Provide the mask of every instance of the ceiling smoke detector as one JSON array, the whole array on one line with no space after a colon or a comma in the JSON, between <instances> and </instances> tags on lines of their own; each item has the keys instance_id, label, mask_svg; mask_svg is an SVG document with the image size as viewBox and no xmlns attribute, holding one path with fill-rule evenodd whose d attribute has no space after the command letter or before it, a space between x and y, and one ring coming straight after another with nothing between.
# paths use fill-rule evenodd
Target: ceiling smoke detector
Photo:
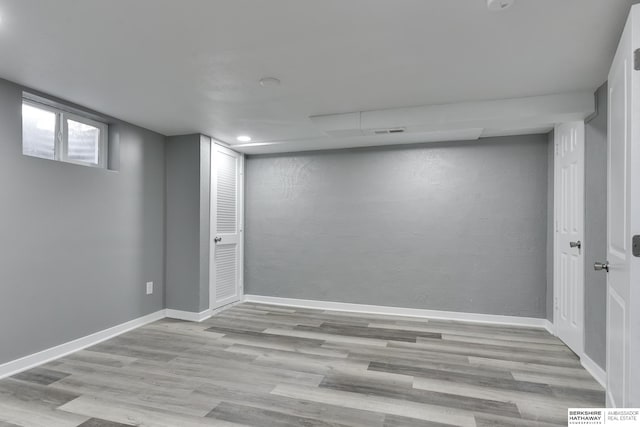
<instances>
[{"instance_id":1,"label":"ceiling smoke detector","mask_svg":"<svg viewBox=\"0 0 640 427\"><path fill-rule=\"evenodd\" d=\"M515 3L515 0L487 0L487 6L489 10L494 11L499 11L507 9Z\"/></svg>"},{"instance_id":2,"label":"ceiling smoke detector","mask_svg":"<svg viewBox=\"0 0 640 427\"><path fill-rule=\"evenodd\" d=\"M260 86L265 87L276 87L280 85L281 83L279 79L272 77L266 77L259 80L259 82Z\"/></svg>"}]
</instances>

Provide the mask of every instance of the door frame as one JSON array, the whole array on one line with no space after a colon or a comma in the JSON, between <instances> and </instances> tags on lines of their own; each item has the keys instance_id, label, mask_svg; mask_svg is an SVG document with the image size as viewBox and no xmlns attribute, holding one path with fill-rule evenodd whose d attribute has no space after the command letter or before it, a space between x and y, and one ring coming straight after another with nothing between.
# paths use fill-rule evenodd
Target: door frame
<instances>
[{"instance_id":1,"label":"door frame","mask_svg":"<svg viewBox=\"0 0 640 427\"><path fill-rule=\"evenodd\" d=\"M608 76L607 165L607 259L600 261L606 263L607 286L606 303L607 316L606 339L607 407L640 407L640 367L637 362L640 352L640 312L637 308L640 303L640 258L633 254L633 236L640 234L640 172L636 166L640 161L640 123L637 118L640 111L640 72L638 66L640 51L640 5L631 6ZM614 110L619 101L624 105L623 123L615 123ZM620 166L624 164L622 185L614 180L612 171ZM622 200L615 200L612 188L625 190L618 192ZM612 95L620 87L622 96L618 100ZM613 351L623 359L614 362ZM614 145L618 150L615 160L612 153ZM613 321L618 316L618 327L614 328ZM616 77L617 72L623 74L620 82ZM617 303L619 310L612 310L613 303ZM615 229L614 225L621 225L622 229ZM616 349L613 344L620 344Z\"/></svg>"},{"instance_id":2,"label":"door frame","mask_svg":"<svg viewBox=\"0 0 640 427\"><path fill-rule=\"evenodd\" d=\"M553 169L554 173L553 180L553 253L553 297L552 308L553 314L552 331L554 335L558 336L558 318L560 292L559 283L560 254L558 236L558 209L560 205L561 195L558 170L559 166L558 155L559 157L559 143L557 130L559 126L574 124L583 128L577 133L578 143L583 145L582 167L583 193L582 226L580 231L581 239L582 267L580 272L579 291L582 295L581 319L579 343L579 347L571 350L576 351L578 356L582 359L584 355L585 337L585 315L586 311L584 306L586 298L584 253L586 244L584 237L585 235L586 182L585 175L586 133L584 120L557 124L554 129L553 148Z\"/></svg>"},{"instance_id":3,"label":"door frame","mask_svg":"<svg viewBox=\"0 0 640 427\"><path fill-rule=\"evenodd\" d=\"M209 178L209 310L215 310L227 304L219 305L216 300L216 293L215 246L214 239L217 233L216 226L216 186L217 180L215 158L217 150L225 151L233 155L237 155L239 159L238 166L238 192L237 196L238 206L238 233L239 237L238 244L238 289L239 295L238 302L244 298L244 230L245 222L244 207L245 203L244 196L245 182L244 178L245 162L245 154L230 149L227 145L212 139L211 142L209 160L210 171ZM233 301L228 304L232 304L237 301Z\"/></svg>"}]
</instances>

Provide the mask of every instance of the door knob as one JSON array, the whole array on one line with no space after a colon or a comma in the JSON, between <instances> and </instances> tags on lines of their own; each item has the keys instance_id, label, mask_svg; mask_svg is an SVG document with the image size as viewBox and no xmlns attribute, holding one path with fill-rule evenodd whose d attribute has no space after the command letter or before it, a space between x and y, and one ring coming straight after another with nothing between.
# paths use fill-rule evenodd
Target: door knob
<instances>
[{"instance_id":1,"label":"door knob","mask_svg":"<svg viewBox=\"0 0 640 427\"><path fill-rule=\"evenodd\" d=\"M576 248L581 249L581 241L579 240L577 241L570 241L569 244L571 248Z\"/></svg>"},{"instance_id":2,"label":"door knob","mask_svg":"<svg viewBox=\"0 0 640 427\"><path fill-rule=\"evenodd\" d=\"M594 263L594 270L599 271L604 270L607 272L609 272L609 265L608 261L607 261L603 263L597 262Z\"/></svg>"},{"instance_id":3,"label":"door knob","mask_svg":"<svg viewBox=\"0 0 640 427\"><path fill-rule=\"evenodd\" d=\"M222 239L222 238L218 236L217 235L214 239L214 242L217 243L223 240Z\"/></svg>"}]
</instances>

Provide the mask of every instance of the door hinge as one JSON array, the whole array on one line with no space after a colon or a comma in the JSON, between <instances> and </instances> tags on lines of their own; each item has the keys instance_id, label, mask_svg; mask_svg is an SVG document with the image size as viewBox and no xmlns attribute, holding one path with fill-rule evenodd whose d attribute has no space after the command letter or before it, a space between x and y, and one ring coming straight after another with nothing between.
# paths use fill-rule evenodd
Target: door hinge
<instances>
[{"instance_id":1,"label":"door hinge","mask_svg":"<svg viewBox=\"0 0 640 427\"><path fill-rule=\"evenodd\" d=\"M640 70L640 49L636 49L634 52L634 70Z\"/></svg>"}]
</instances>

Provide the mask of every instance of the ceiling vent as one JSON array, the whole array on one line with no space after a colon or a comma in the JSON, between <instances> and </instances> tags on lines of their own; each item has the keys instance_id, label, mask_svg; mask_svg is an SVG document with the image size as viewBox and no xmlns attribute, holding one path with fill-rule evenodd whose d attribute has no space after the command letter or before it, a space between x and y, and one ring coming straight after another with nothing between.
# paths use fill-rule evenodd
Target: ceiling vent
<instances>
[{"instance_id":1,"label":"ceiling vent","mask_svg":"<svg viewBox=\"0 0 640 427\"><path fill-rule=\"evenodd\" d=\"M516 0L487 0L487 6L490 11L498 11L505 10L510 7L512 6L515 1Z\"/></svg>"},{"instance_id":2,"label":"ceiling vent","mask_svg":"<svg viewBox=\"0 0 640 427\"><path fill-rule=\"evenodd\" d=\"M398 127L399 128L396 128L374 129L370 131L364 130L362 131L366 134L370 132L371 133L375 135L382 135L395 134L404 133L406 129Z\"/></svg>"},{"instance_id":3,"label":"ceiling vent","mask_svg":"<svg viewBox=\"0 0 640 427\"><path fill-rule=\"evenodd\" d=\"M525 133L535 129L550 129L554 123L582 120L594 111L594 94L587 91L508 99L504 99L386 109L312 116L310 120L318 130L334 138L348 138L373 137L376 141L385 140L398 142L423 139L426 133L443 132L449 137L451 132L473 130L482 133L484 129L491 129L493 133L503 131L513 136L518 129ZM460 136L474 136L473 131Z\"/></svg>"}]
</instances>

